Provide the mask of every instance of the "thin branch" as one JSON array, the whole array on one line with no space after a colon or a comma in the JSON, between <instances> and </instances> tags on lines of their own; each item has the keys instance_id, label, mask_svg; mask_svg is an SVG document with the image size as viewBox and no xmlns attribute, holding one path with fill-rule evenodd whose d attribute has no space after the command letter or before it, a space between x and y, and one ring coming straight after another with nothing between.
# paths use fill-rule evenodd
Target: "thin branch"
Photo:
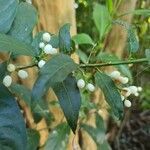
<instances>
[{"instance_id":1,"label":"thin branch","mask_svg":"<svg viewBox=\"0 0 150 150\"><path fill-rule=\"evenodd\" d=\"M102 63L94 64L81 64L80 66L81 68L94 67L99 67L108 66L119 65L128 64L141 63L148 62L148 59L146 58L140 58L142 59L132 60L125 61L113 62Z\"/></svg>"},{"instance_id":2,"label":"thin branch","mask_svg":"<svg viewBox=\"0 0 150 150\"><path fill-rule=\"evenodd\" d=\"M16 70L28 69L29 68L37 67L37 64L29 64L31 65L21 66L17 66L17 69Z\"/></svg>"}]
</instances>

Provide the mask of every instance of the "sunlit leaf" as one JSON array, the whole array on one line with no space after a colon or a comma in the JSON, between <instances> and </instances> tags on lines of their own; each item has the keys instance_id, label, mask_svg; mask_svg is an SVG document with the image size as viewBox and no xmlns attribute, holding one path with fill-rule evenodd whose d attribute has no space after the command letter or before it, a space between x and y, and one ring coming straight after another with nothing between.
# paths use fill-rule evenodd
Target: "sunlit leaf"
<instances>
[{"instance_id":1,"label":"sunlit leaf","mask_svg":"<svg viewBox=\"0 0 150 150\"><path fill-rule=\"evenodd\" d=\"M90 36L88 34L82 33L80 34L78 34L72 37L72 39L75 43L76 44L80 45L81 44L85 44L94 45L94 43Z\"/></svg>"},{"instance_id":2,"label":"sunlit leaf","mask_svg":"<svg viewBox=\"0 0 150 150\"><path fill-rule=\"evenodd\" d=\"M107 29L107 27L110 25L111 21L111 20L109 12L107 8L106 7L106 6L96 3L94 6L93 16L94 22L99 32L100 38L101 40L106 33Z\"/></svg>"}]
</instances>

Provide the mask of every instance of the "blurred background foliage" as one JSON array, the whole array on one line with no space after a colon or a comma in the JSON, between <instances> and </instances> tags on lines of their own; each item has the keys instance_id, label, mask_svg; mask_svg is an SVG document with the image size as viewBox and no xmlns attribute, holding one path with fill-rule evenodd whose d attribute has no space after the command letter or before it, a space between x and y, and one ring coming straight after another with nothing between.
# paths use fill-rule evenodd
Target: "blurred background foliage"
<instances>
[{"instance_id":1,"label":"blurred background foliage","mask_svg":"<svg viewBox=\"0 0 150 150\"><path fill-rule=\"evenodd\" d=\"M90 35L93 40L94 41L98 42L99 40L99 34L93 20L93 10L95 3L105 4L108 8L107 0L76 0L75 6L76 10L77 25L77 29L78 33L86 33ZM150 71L149 65L141 64L140 65L136 65L136 67L131 67L131 70L133 74L134 80L134 85L138 85L143 87L143 91L140 96L137 100L137 104L139 107L139 109L146 110L150 109L150 79L149 75ZM132 22L132 26L136 34L140 44L140 51L132 56L133 57L137 58L141 58L145 56L145 49L146 49L150 48L150 43L149 45L150 37L150 17L147 15L134 15ZM137 2L136 9L149 9L150 5L150 1L148 0L138 0ZM117 7L118 9L120 2L121 4L121 0L114 0L114 6L113 10L108 10L111 11L111 17L115 20L119 14L117 14ZM83 45L85 46L80 46L81 52L83 52L89 55L91 47L87 46Z\"/></svg>"}]
</instances>

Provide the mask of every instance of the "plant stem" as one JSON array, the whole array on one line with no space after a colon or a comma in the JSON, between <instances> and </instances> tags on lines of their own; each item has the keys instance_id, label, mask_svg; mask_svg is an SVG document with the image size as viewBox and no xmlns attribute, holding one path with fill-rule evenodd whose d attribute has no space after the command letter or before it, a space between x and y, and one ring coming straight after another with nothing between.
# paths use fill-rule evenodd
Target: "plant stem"
<instances>
[{"instance_id":1,"label":"plant stem","mask_svg":"<svg viewBox=\"0 0 150 150\"><path fill-rule=\"evenodd\" d=\"M99 67L108 66L119 65L128 64L139 63L148 62L148 59L146 58L143 58L135 60L122 61L116 62L118 61L114 62L101 63L95 64L82 64L79 66L83 68L92 67Z\"/></svg>"},{"instance_id":2,"label":"plant stem","mask_svg":"<svg viewBox=\"0 0 150 150\"><path fill-rule=\"evenodd\" d=\"M29 64L31 65L22 66L18 66L16 70L28 69L29 68L36 67L38 65L36 64Z\"/></svg>"}]
</instances>

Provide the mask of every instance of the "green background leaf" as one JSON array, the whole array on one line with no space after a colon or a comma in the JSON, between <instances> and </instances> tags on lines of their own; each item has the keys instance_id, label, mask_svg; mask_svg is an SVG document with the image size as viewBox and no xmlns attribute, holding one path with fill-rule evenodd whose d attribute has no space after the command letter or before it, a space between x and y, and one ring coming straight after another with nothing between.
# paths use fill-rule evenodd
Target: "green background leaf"
<instances>
[{"instance_id":1,"label":"green background leaf","mask_svg":"<svg viewBox=\"0 0 150 150\"><path fill-rule=\"evenodd\" d=\"M82 33L80 34L78 34L72 37L72 39L75 43L76 44L80 45L81 44L85 44L94 45L94 43L90 36L88 34Z\"/></svg>"},{"instance_id":2,"label":"green background leaf","mask_svg":"<svg viewBox=\"0 0 150 150\"><path fill-rule=\"evenodd\" d=\"M98 149L103 150L109 150L111 149L109 145L106 140L106 133L105 135L106 130L103 119L102 118L99 114L96 113L96 119L95 117L96 123L96 128L92 126L85 124L81 124L81 128L84 130L90 135L97 145L97 149L100 150Z\"/></svg>"},{"instance_id":3,"label":"green background leaf","mask_svg":"<svg viewBox=\"0 0 150 150\"><path fill-rule=\"evenodd\" d=\"M59 125L51 132L53 133L50 133L49 137L44 148L46 149L44 150L66 150L68 139L68 135L69 137L70 130L67 124L65 123Z\"/></svg>"},{"instance_id":4,"label":"green background leaf","mask_svg":"<svg viewBox=\"0 0 150 150\"><path fill-rule=\"evenodd\" d=\"M105 34L107 30L107 28L111 22L110 15L108 9L103 5L101 5L97 3L95 3L93 12L93 16L94 22L99 32L100 38L101 40Z\"/></svg>"},{"instance_id":5,"label":"green background leaf","mask_svg":"<svg viewBox=\"0 0 150 150\"><path fill-rule=\"evenodd\" d=\"M27 150L37 150L37 149L39 145L40 140L40 136L38 131L32 129L28 129L27 132L27 137L28 135L27 142Z\"/></svg>"},{"instance_id":6,"label":"green background leaf","mask_svg":"<svg viewBox=\"0 0 150 150\"><path fill-rule=\"evenodd\" d=\"M0 148L4 150L8 149L21 150L26 150L27 140L26 129L23 117L17 104L16 101L8 90L7 88L0 84L0 122Z\"/></svg>"}]
</instances>

